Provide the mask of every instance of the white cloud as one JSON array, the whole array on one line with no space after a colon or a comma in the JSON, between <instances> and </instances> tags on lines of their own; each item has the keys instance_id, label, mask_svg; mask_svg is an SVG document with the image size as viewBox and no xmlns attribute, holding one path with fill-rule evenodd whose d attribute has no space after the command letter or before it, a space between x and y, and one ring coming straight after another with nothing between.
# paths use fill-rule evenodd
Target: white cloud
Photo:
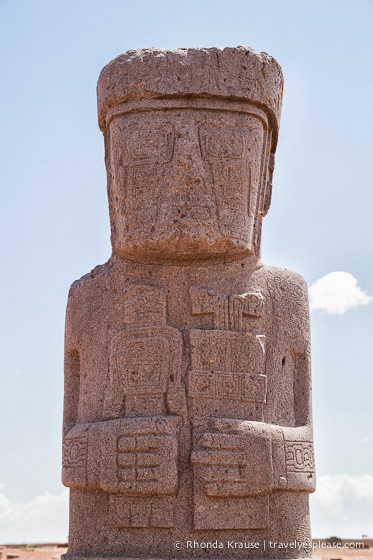
<instances>
[{"instance_id":1,"label":"white cloud","mask_svg":"<svg viewBox=\"0 0 373 560\"><path fill-rule=\"evenodd\" d=\"M317 489L310 499L311 506L312 536L316 538L323 538L331 536L338 536L342 538L361 538L362 533L372 537L373 501L373 476L367 475L354 476L346 475L322 476L317 479Z\"/></svg>"},{"instance_id":2,"label":"white cloud","mask_svg":"<svg viewBox=\"0 0 373 560\"><path fill-rule=\"evenodd\" d=\"M31 502L23 503L18 503L7 498L4 493L0 493L0 543L4 543L8 544L15 543L56 542L66 542L68 534L68 490L66 489L58 495L54 495L48 492L35 497ZM0 485L1 490L4 485Z\"/></svg>"},{"instance_id":3,"label":"white cloud","mask_svg":"<svg viewBox=\"0 0 373 560\"><path fill-rule=\"evenodd\" d=\"M359 306L368 304L373 298L359 287L357 279L350 273L339 271L328 273L323 277L310 286L309 290L310 296L310 305L311 309L320 310L324 311L329 314L342 314L351 309Z\"/></svg>"}]
</instances>

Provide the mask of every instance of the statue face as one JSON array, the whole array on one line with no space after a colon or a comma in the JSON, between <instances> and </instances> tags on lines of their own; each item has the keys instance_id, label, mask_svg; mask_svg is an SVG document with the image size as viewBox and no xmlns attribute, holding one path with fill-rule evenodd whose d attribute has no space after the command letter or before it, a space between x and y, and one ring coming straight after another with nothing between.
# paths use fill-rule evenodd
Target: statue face
<instances>
[{"instance_id":1,"label":"statue face","mask_svg":"<svg viewBox=\"0 0 373 560\"><path fill-rule=\"evenodd\" d=\"M109 200L114 251L123 256L148 260L170 259L181 260L200 258L225 258L248 255L254 253L254 231L260 209L260 193L265 182L268 147L267 120L265 114L254 108L251 113L228 111L181 108L164 109L123 114L112 119L109 126L110 161L109 166Z\"/></svg>"}]
</instances>

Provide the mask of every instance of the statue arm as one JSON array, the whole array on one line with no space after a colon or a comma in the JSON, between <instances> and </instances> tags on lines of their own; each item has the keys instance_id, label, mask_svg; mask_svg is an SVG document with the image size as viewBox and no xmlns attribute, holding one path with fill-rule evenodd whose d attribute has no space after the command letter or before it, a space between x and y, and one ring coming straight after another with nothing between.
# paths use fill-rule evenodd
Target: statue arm
<instances>
[{"instance_id":1,"label":"statue arm","mask_svg":"<svg viewBox=\"0 0 373 560\"><path fill-rule=\"evenodd\" d=\"M64 373L64 395L63 420L62 465L62 481L65 486L81 488L87 488L88 433L91 423L82 424L78 423L81 371L81 352L78 333L74 327L78 323L75 315L74 294L74 283L69 293L66 315L65 328Z\"/></svg>"},{"instance_id":2,"label":"statue arm","mask_svg":"<svg viewBox=\"0 0 373 560\"><path fill-rule=\"evenodd\" d=\"M303 280L305 297L301 314L302 319L299 323L299 329L302 334L295 349L295 364L293 390L295 427L282 427L284 446L287 486L287 490L314 492L316 479L315 474L312 420L311 381L310 334L309 310L306 285Z\"/></svg>"},{"instance_id":3,"label":"statue arm","mask_svg":"<svg viewBox=\"0 0 373 560\"><path fill-rule=\"evenodd\" d=\"M279 490L313 492L315 488L311 403L311 382L309 340L309 316L307 296L307 288L303 279L299 278L298 283L302 290L302 298L303 306L296 304L297 314L292 316L292 327L296 335L293 340L287 339L285 345L290 348L294 358L294 368L293 381L291 389L294 406L294 426L290 427L263 422L242 420L227 418L211 418L209 431L205 433L199 438L196 448L192 453L191 459L197 470L197 475L207 495L221 497L258 495ZM288 313L286 302L281 301L283 313ZM286 337L286 328L283 328Z\"/></svg>"},{"instance_id":4,"label":"statue arm","mask_svg":"<svg viewBox=\"0 0 373 560\"><path fill-rule=\"evenodd\" d=\"M315 492L315 477L312 424L311 383L310 332L308 293L306 282L300 275L294 273L289 288L296 286L297 305L292 304L282 301L282 314L291 313L291 328L285 327L286 345L291 351L294 361L293 380L294 426L268 425L272 435L272 458L274 488L294 491ZM284 324L287 324L284 317Z\"/></svg>"},{"instance_id":5,"label":"statue arm","mask_svg":"<svg viewBox=\"0 0 373 560\"><path fill-rule=\"evenodd\" d=\"M63 434L66 435L77 422L78 414L80 387L80 350L78 340L78 336L74 328L74 301L71 294L72 287L69 294L66 314L65 331L64 366L64 395L63 418Z\"/></svg>"}]
</instances>

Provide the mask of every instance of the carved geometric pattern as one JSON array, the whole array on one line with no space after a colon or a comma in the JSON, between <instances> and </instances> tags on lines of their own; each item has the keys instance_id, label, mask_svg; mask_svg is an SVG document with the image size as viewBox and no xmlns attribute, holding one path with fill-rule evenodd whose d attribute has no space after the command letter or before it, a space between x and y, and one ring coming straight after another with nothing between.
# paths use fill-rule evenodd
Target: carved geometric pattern
<instances>
[{"instance_id":1,"label":"carved geometric pattern","mask_svg":"<svg viewBox=\"0 0 373 560\"><path fill-rule=\"evenodd\" d=\"M207 158L242 158L244 147L244 139L242 133L233 128L225 127L220 128L215 125L205 124L199 127L200 144L203 156Z\"/></svg>"},{"instance_id":2,"label":"carved geometric pattern","mask_svg":"<svg viewBox=\"0 0 373 560\"><path fill-rule=\"evenodd\" d=\"M178 469L177 465L178 449L178 433L180 425L180 418L176 416L151 416L149 417L140 417L124 418L113 423L103 421L100 436L100 450L101 456L106 458L105 468L100 470L100 488L109 493L119 493L129 496L164 496L174 494L178 486Z\"/></svg>"},{"instance_id":3,"label":"carved geometric pattern","mask_svg":"<svg viewBox=\"0 0 373 560\"><path fill-rule=\"evenodd\" d=\"M194 512L194 527L198 530L224 530L250 529L254 530L261 529L269 528L269 496L261 496L241 498L234 498L230 497L229 499L215 498L200 495L195 497Z\"/></svg>"},{"instance_id":4,"label":"carved geometric pattern","mask_svg":"<svg viewBox=\"0 0 373 560\"><path fill-rule=\"evenodd\" d=\"M188 377L188 389L191 397L223 399L235 399L252 402L266 403L266 387L267 377L263 375L251 375L244 373L208 372L199 371L190 371Z\"/></svg>"},{"instance_id":5,"label":"carved geometric pattern","mask_svg":"<svg viewBox=\"0 0 373 560\"><path fill-rule=\"evenodd\" d=\"M214 293L207 289L200 289L193 287L190 288L190 293L192 304L192 313L197 315L200 314L213 314L214 320L214 327L217 329L228 330L229 321L228 312L228 299L224 296Z\"/></svg>"},{"instance_id":6,"label":"carved geometric pattern","mask_svg":"<svg viewBox=\"0 0 373 560\"><path fill-rule=\"evenodd\" d=\"M308 518L305 518L301 523L298 528L296 534L296 540L300 543L305 543L305 547L306 546L312 547L311 533L310 528L310 523Z\"/></svg>"},{"instance_id":7,"label":"carved geometric pattern","mask_svg":"<svg viewBox=\"0 0 373 560\"><path fill-rule=\"evenodd\" d=\"M294 441L296 442L286 441L285 446L286 466L287 472L298 472L313 473L315 470L313 446L313 442L306 442Z\"/></svg>"},{"instance_id":8,"label":"carved geometric pattern","mask_svg":"<svg viewBox=\"0 0 373 560\"><path fill-rule=\"evenodd\" d=\"M192 350L191 355L191 369L197 371L238 373L261 374L264 368L264 360L265 352L264 348L265 340L265 336L261 335L257 335L247 332L236 332L217 330L210 330L190 329L190 337Z\"/></svg>"},{"instance_id":9,"label":"carved geometric pattern","mask_svg":"<svg viewBox=\"0 0 373 560\"><path fill-rule=\"evenodd\" d=\"M160 436L144 435L135 437L127 436L121 436L117 442L117 455L118 479L122 481L156 481L158 478L157 470L160 465L160 449L165 447L167 440L173 439L168 436Z\"/></svg>"},{"instance_id":10,"label":"carved geometric pattern","mask_svg":"<svg viewBox=\"0 0 373 560\"><path fill-rule=\"evenodd\" d=\"M174 354L179 352L178 344L179 340L173 329L166 327L148 327L140 329L130 329L123 331L113 340L110 359L110 368L114 376L121 378L124 394L152 394L165 393L169 375L173 373L173 361Z\"/></svg>"},{"instance_id":11,"label":"carved geometric pattern","mask_svg":"<svg viewBox=\"0 0 373 560\"><path fill-rule=\"evenodd\" d=\"M214 318L214 328L224 330L240 331L244 330L242 319L244 315L251 317L262 317L264 306L264 296L259 292L251 292L238 295L232 295L229 297L215 293L207 289L201 288L191 287L190 292L192 303L192 314L212 314Z\"/></svg>"},{"instance_id":12,"label":"carved geometric pattern","mask_svg":"<svg viewBox=\"0 0 373 560\"><path fill-rule=\"evenodd\" d=\"M242 319L244 315L252 317L262 317L264 306L264 299L261 293L248 293L240 295L232 295L229 299L229 306L230 328L235 331L243 331Z\"/></svg>"},{"instance_id":13,"label":"carved geometric pattern","mask_svg":"<svg viewBox=\"0 0 373 560\"><path fill-rule=\"evenodd\" d=\"M127 328L120 332L112 339L110 351L110 368L109 372L110 380L105 396L104 413L105 417L119 417L124 396L135 395L165 395L171 378L175 387L180 380L181 366L182 338L178 330L166 326L150 327Z\"/></svg>"},{"instance_id":14,"label":"carved geometric pattern","mask_svg":"<svg viewBox=\"0 0 373 560\"><path fill-rule=\"evenodd\" d=\"M291 344L298 347L299 351L303 351L306 356L310 357L310 344L308 339L309 325L309 320L307 290L290 278L275 276L267 281L268 291L271 299L275 302L273 308L273 327L275 336L281 336L286 338L287 344Z\"/></svg>"},{"instance_id":15,"label":"carved geometric pattern","mask_svg":"<svg viewBox=\"0 0 373 560\"><path fill-rule=\"evenodd\" d=\"M147 127L146 125L140 126L138 124L128 129L128 136L126 153L128 158L137 165L144 165L165 163L171 160L173 155L174 139L174 133L173 126L168 123L163 123L152 123L152 125Z\"/></svg>"},{"instance_id":16,"label":"carved geometric pattern","mask_svg":"<svg viewBox=\"0 0 373 560\"><path fill-rule=\"evenodd\" d=\"M68 439L64 439L63 444L63 460L62 458L63 467L86 467L87 462L88 446L88 436L77 437Z\"/></svg>"},{"instance_id":17,"label":"carved geometric pattern","mask_svg":"<svg viewBox=\"0 0 373 560\"><path fill-rule=\"evenodd\" d=\"M120 436L117 441L116 456L116 476L118 487L121 492L129 494L150 495L154 494L165 495L174 493L177 486L177 477L176 462L178 450L178 440L173 436L147 434L134 436Z\"/></svg>"},{"instance_id":18,"label":"carved geometric pattern","mask_svg":"<svg viewBox=\"0 0 373 560\"><path fill-rule=\"evenodd\" d=\"M134 500L118 495L110 495L110 513L111 523L117 527L146 527L169 528L174 526L174 507L172 501L168 500L155 498L151 499L145 499L137 498Z\"/></svg>"},{"instance_id":19,"label":"carved geometric pattern","mask_svg":"<svg viewBox=\"0 0 373 560\"><path fill-rule=\"evenodd\" d=\"M127 288L124 293L124 301L123 320L124 324L135 324L144 326L157 325L161 325L166 323L166 298L164 293L160 290L151 286L137 285L132 285Z\"/></svg>"},{"instance_id":20,"label":"carved geometric pattern","mask_svg":"<svg viewBox=\"0 0 373 560\"><path fill-rule=\"evenodd\" d=\"M199 137L202 157L209 171L210 181L216 195L218 207L219 229L222 234L251 244L252 229L250 225L250 219L257 221L257 197L261 164L261 157L263 141L263 133L259 124L252 121L253 127L246 127L244 131L228 126L217 126L211 123L203 123L199 129ZM246 142L246 134L250 134L250 144Z\"/></svg>"},{"instance_id":21,"label":"carved geometric pattern","mask_svg":"<svg viewBox=\"0 0 373 560\"><path fill-rule=\"evenodd\" d=\"M277 293L285 295L300 305L304 297L304 293L301 287L293 282L286 280L282 277L278 276L274 276L268 281L268 285L269 293L273 299Z\"/></svg>"},{"instance_id":22,"label":"carved geometric pattern","mask_svg":"<svg viewBox=\"0 0 373 560\"><path fill-rule=\"evenodd\" d=\"M150 394L165 393L166 389L168 368L168 357L166 353L168 349L168 341L164 337L158 336L152 336L139 339L136 337L130 337L125 341L120 358L116 355L118 365L119 359L122 366L122 370L123 382L126 394Z\"/></svg>"}]
</instances>

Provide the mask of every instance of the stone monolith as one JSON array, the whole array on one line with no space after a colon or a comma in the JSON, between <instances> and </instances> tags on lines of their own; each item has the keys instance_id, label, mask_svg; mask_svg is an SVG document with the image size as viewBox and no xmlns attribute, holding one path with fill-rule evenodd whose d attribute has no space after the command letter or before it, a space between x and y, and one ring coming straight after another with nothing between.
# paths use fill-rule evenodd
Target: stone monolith
<instances>
[{"instance_id":1,"label":"stone monolith","mask_svg":"<svg viewBox=\"0 0 373 560\"><path fill-rule=\"evenodd\" d=\"M260 257L261 227L271 201L272 178L281 109L283 82L281 68L273 58L247 47L163 50L159 49L132 50L114 59L102 70L98 83L98 116L104 137L113 253L110 259L71 285L67 307L63 460L63 483L70 488L70 528L67 559L96 558L144 559L189 558L301 558L310 556L309 493L315 489L311 408L309 317L306 283L296 272L263 264Z\"/></svg>"}]
</instances>

